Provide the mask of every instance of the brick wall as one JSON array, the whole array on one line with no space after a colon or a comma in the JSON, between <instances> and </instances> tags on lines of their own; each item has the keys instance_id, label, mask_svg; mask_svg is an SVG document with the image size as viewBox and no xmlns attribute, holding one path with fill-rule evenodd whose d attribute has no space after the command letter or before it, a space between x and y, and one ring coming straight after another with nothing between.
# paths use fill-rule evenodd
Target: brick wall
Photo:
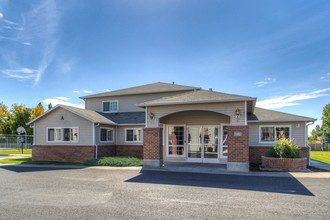
<instances>
[{"instance_id":1,"label":"brick wall","mask_svg":"<svg viewBox=\"0 0 330 220\"><path fill-rule=\"evenodd\" d=\"M66 145L52 146L45 146L36 145L32 146L32 160L39 161L54 161L75 162L85 162L83 161L94 159L94 154L95 148L92 146L70 146Z\"/></svg>"},{"instance_id":2,"label":"brick wall","mask_svg":"<svg viewBox=\"0 0 330 220\"><path fill-rule=\"evenodd\" d=\"M307 164L307 160L304 156L304 158L282 158L264 157L264 155L261 159L262 163L262 167L267 169L276 170L290 171L301 170L306 169Z\"/></svg>"},{"instance_id":3,"label":"brick wall","mask_svg":"<svg viewBox=\"0 0 330 220\"><path fill-rule=\"evenodd\" d=\"M143 155L143 146L141 145L120 145L116 146L116 155L119 156L128 156L141 157L142 159Z\"/></svg>"},{"instance_id":4,"label":"brick wall","mask_svg":"<svg viewBox=\"0 0 330 220\"><path fill-rule=\"evenodd\" d=\"M150 160L161 160L163 159L162 150L162 128L144 128L143 133L143 141L144 139L143 147L143 159Z\"/></svg>"},{"instance_id":5,"label":"brick wall","mask_svg":"<svg viewBox=\"0 0 330 220\"><path fill-rule=\"evenodd\" d=\"M248 126L229 126L228 129L228 162L238 162L245 163L249 162L249 150L248 139L249 135L248 130L249 132Z\"/></svg>"},{"instance_id":6,"label":"brick wall","mask_svg":"<svg viewBox=\"0 0 330 220\"><path fill-rule=\"evenodd\" d=\"M105 146L98 146L98 158L104 157L115 156L116 156L116 146L112 145L109 145Z\"/></svg>"},{"instance_id":7,"label":"brick wall","mask_svg":"<svg viewBox=\"0 0 330 220\"><path fill-rule=\"evenodd\" d=\"M250 163L256 164L260 164L261 162L261 156L268 156L268 152L270 151L271 147L255 147L251 146L248 148L250 148L249 152L250 158ZM303 157L307 157L308 160L309 158L309 148L307 147L300 147L300 153L302 156Z\"/></svg>"}]
</instances>

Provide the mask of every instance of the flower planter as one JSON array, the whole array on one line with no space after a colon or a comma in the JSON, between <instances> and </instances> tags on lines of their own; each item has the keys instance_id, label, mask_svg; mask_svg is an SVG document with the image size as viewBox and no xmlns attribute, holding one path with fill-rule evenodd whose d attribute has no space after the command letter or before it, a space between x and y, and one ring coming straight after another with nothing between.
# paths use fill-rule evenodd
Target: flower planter
<instances>
[{"instance_id":1,"label":"flower planter","mask_svg":"<svg viewBox=\"0 0 330 220\"><path fill-rule=\"evenodd\" d=\"M298 171L305 170L307 167L307 159L306 157L302 158L283 158L267 157L263 156L261 157L262 163L260 169L262 170L291 171Z\"/></svg>"}]
</instances>

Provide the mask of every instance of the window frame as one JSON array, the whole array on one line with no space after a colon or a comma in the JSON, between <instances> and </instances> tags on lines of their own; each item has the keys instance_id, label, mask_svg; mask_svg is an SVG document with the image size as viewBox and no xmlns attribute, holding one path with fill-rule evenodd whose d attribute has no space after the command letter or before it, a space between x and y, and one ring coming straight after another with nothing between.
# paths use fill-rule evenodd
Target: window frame
<instances>
[{"instance_id":1,"label":"window frame","mask_svg":"<svg viewBox=\"0 0 330 220\"><path fill-rule=\"evenodd\" d=\"M102 143L114 143L115 139L114 141L115 137L115 130L114 128L104 127L100 127L99 132L99 142ZM101 130L103 129L106 129L106 139L107 139L106 141L102 141L101 138L101 134L102 134ZM108 140L108 131L111 130L112 130L112 140Z\"/></svg>"},{"instance_id":2,"label":"window frame","mask_svg":"<svg viewBox=\"0 0 330 220\"><path fill-rule=\"evenodd\" d=\"M166 143L166 157L181 158L187 158L188 151L186 145L186 134L187 136L186 125L184 124L172 124L170 125L166 125L166 129L165 133L166 137L165 139ZM174 145L169 145L169 137L168 130L169 132L169 127L183 127L183 132L184 132L183 136L184 140L183 141L183 145L176 145L182 147L183 147L183 149L184 153L180 155L178 154L169 154L169 148L173 146Z\"/></svg>"},{"instance_id":3,"label":"window frame","mask_svg":"<svg viewBox=\"0 0 330 220\"><path fill-rule=\"evenodd\" d=\"M102 105L101 108L103 113L114 113L119 111L119 104L118 100L108 100L106 101L102 101ZM117 107L118 108L114 111L111 111L110 106L111 104L110 103L116 103ZM104 103L109 103L109 107L109 111L104 111Z\"/></svg>"},{"instance_id":4,"label":"window frame","mask_svg":"<svg viewBox=\"0 0 330 220\"><path fill-rule=\"evenodd\" d=\"M79 127L47 127L46 130L46 142L49 143L77 143L79 142L79 138L80 134ZM71 135L69 141L65 141L64 134L64 129L70 129L70 133L71 134L72 131L72 129L76 129L77 131L77 140L71 140ZM52 141L49 140L49 130L52 129L54 130L54 140ZM56 130L60 130L61 132L61 140L56 140L55 135L56 137Z\"/></svg>"},{"instance_id":5,"label":"window frame","mask_svg":"<svg viewBox=\"0 0 330 220\"><path fill-rule=\"evenodd\" d=\"M125 143L143 143L143 129L141 128L125 128ZM134 141L128 141L127 138L127 131L129 130L133 130L133 140L134 138L134 130L140 130L141 132L141 136L140 140L136 141L132 140Z\"/></svg>"},{"instance_id":6,"label":"window frame","mask_svg":"<svg viewBox=\"0 0 330 220\"><path fill-rule=\"evenodd\" d=\"M259 143L264 144L273 144L277 142L277 139L276 128L288 128L289 130L289 135L288 139L291 140L292 138L291 139L292 133L292 126L290 125L259 125L259 135L258 133L259 139ZM263 141L262 138L262 128L273 128L274 130L274 141Z\"/></svg>"}]
</instances>

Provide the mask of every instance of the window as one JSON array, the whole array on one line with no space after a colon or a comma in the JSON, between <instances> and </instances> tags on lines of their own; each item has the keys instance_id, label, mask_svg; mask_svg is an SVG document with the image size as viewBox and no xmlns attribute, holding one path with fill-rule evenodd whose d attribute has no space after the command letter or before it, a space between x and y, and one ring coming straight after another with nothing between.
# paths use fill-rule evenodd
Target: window
<instances>
[{"instance_id":1,"label":"window","mask_svg":"<svg viewBox=\"0 0 330 220\"><path fill-rule=\"evenodd\" d=\"M140 128L134 128L132 129L125 129L126 136L125 140L127 141L125 142L142 142L142 129Z\"/></svg>"},{"instance_id":2,"label":"window","mask_svg":"<svg viewBox=\"0 0 330 220\"><path fill-rule=\"evenodd\" d=\"M47 140L50 142L77 142L78 140L78 128L48 128L48 136Z\"/></svg>"},{"instance_id":3,"label":"window","mask_svg":"<svg viewBox=\"0 0 330 220\"><path fill-rule=\"evenodd\" d=\"M100 141L103 142L113 142L114 140L114 129L112 128L100 128Z\"/></svg>"},{"instance_id":4,"label":"window","mask_svg":"<svg viewBox=\"0 0 330 220\"><path fill-rule=\"evenodd\" d=\"M106 101L102 102L102 106L103 112L118 112L118 101L116 100L112 101Z\"/></svg>"},{"instance_id":5,"label":"window","mask_svg":"<svg viewBox=\"0 0 330 220\"><path fill-rule=\"evenodd\" d=\"M282 138L290 139L290 126L261 126L260 129L260 142L267 142L272 143L270 142L275 142Z\"/></svg>"},{"instance_id":6,"label":"window","mask_svg":"<svg viewBox=\"0 0 330 220\"><path fill-rule=\"evenodd\" d=\"M168 126L167 131L167 142L168 140L167 147L168 145L167 154L170 156L184 156L184 134L185 136L184 130L184 126Z\"/></svg>"}]
</instances>

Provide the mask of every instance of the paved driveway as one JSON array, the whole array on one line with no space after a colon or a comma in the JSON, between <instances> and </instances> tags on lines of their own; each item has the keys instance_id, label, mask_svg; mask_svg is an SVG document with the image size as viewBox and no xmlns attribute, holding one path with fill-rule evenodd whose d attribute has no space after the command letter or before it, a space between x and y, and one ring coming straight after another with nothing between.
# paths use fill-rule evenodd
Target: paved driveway
<instances>
[{"instance_id":1,"label":"paved driveway","mask_svg":"<svg viewBox=\"0 0 330 220\"><path fill-rule=\"evenodd\" d=\"M330 201L330 173L307 174L301 173L295 177L275 177L201 174L146 171L141 172L137 169L107 169L99 168L67 169L36 167L0 166L0 219L329 219Z\"/></svg>"}]
</instances>

